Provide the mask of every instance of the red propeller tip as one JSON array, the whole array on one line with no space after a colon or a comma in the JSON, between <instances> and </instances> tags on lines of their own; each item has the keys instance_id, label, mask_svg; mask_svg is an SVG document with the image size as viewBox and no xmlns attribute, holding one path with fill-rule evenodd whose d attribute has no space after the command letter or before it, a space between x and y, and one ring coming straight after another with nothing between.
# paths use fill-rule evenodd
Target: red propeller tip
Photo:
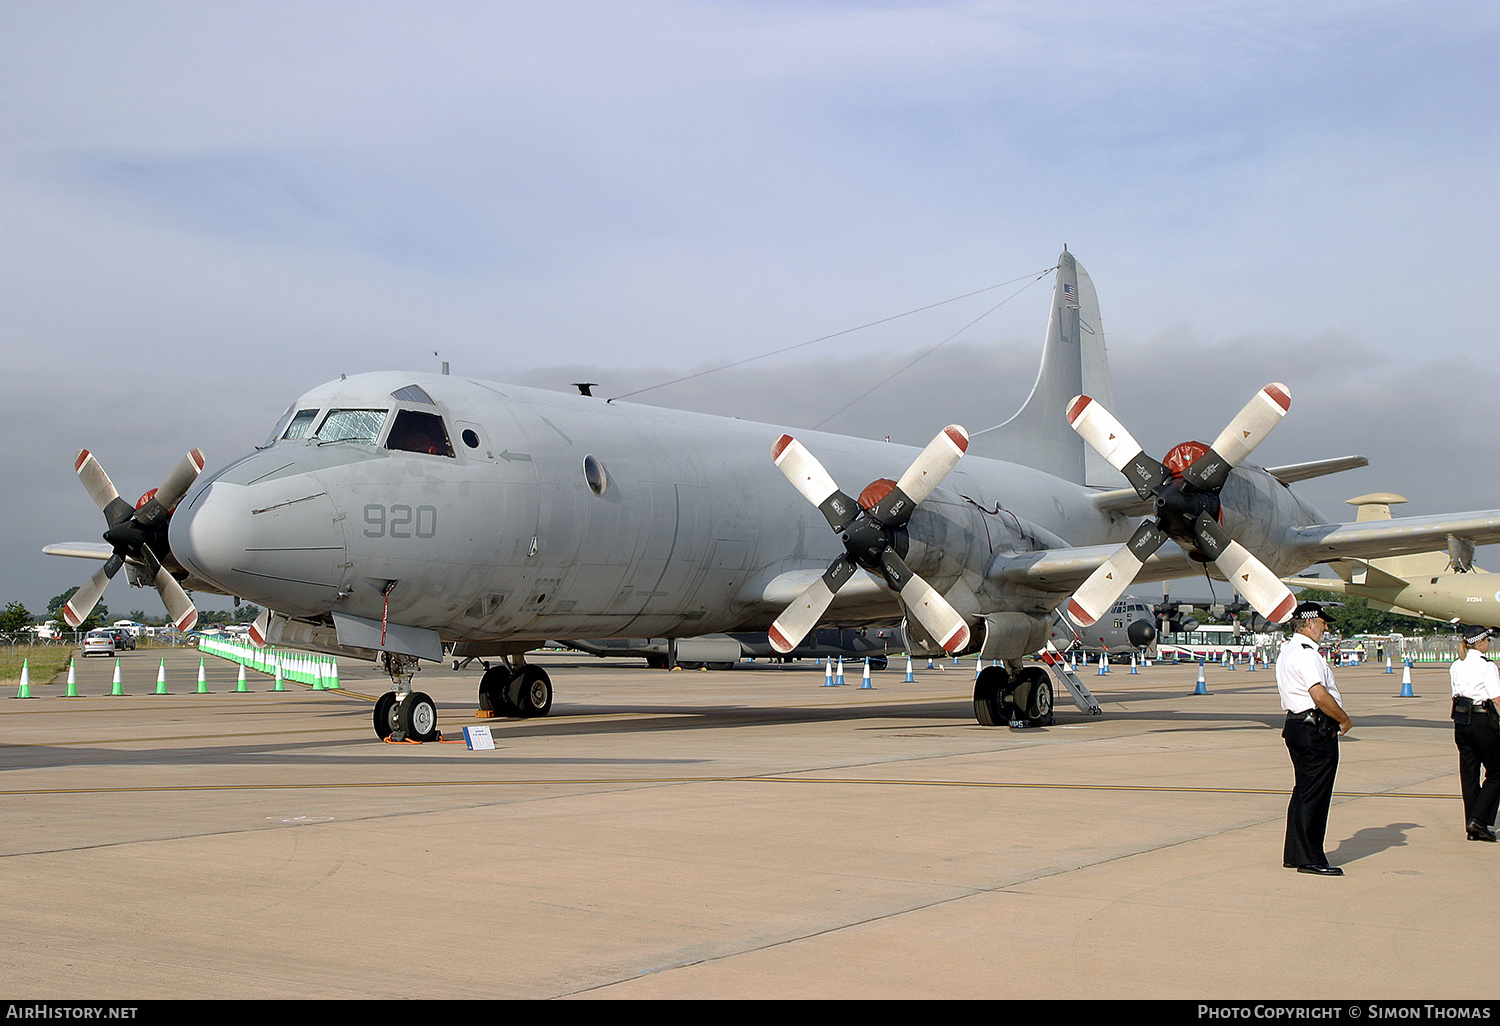
<instances>
[{"instance_id":1,"label":"red propeller tip","mask_svg":"<svg viewBox=\"0 0 1500 1026\"><path fill-rule=\"evenodd\" d=\"M83 449L78 454L75 460L75 472L80 469L90 456L89 450Z\"/></svg>"},{"instance_id":2,"label":"red propeller tip","mask_svg":"<svg viewBox=\"0 0 1500 1026\"><path fill-rule=\"evenodd\" d=\"M774 461L779 459L784 451L794 441L793 437L788 434L782 434L773 445L771 453Z\"/></svg>"},{"instance_id":3,"label":"red propeller tip","mask_svg":"<svg viewBox=\"0 0 1500 1026\"><path fill-rule=\"evenodd\" d=\"M1090 613L1074 599L1070 599L1068 603L1068 613L1071 618L1081 626L1091 626L1095 621L1095 617Z\"/></svg>"},{"instance_id":4,"label":"red propeller tip","mask_svg":"<svg viewBox=\"0 0 1500 1026\"><path fill-rule=\"evenodd\" d=\"M943 644L943 648L952 655L967 645L970 637L970 632L967 625L961 625Z\"/></svg>"},{"instance_id":5,"label":"red propeller tip","mask_svg":"<svg viewBox=\"0 0 1500 1026\"><path fill-rule=\"evenodd\" d=\"M955 425L945 428L945 432L954 445L962 452L966 452L969 441L969 437L967 433L963 428Z\"/></svg>"},{"instance_id":6,"label":"red propeller tip","mask_svg":"<svg viewBox=\"0 0 1500 1026\"><path fill-rule=\"evenodd\" d=\"M774 649L779 652L784 653L789 652L796 646L788 640L782 632L773 625L770 629L768 633L769 638Z\"/></svg>"},{"instance_id":7,"label":"red propeller tip","mask_svg":"<svg viewBox=\"0 0 1500 1026\"><path fill-rule=\"evenodd\" d=\"M1262 391L1281 407L1284 411L1289 410L1291 399L1289 394L1284 388L1278 384L1269 384Z\"/></svg>"},{"instance_id":8,"label":"red propeller tip","mask_svg":"<svg viewBox=\"0 0 1500 1026\"><path fill-rule=\"evenodd\" d=\"M1075 424L1086 408L1093 402L1092 398L1086 395L1081 395L1076 397L1069 407L1066 415L1070 425Z\"/></svg>"}]
</instances>

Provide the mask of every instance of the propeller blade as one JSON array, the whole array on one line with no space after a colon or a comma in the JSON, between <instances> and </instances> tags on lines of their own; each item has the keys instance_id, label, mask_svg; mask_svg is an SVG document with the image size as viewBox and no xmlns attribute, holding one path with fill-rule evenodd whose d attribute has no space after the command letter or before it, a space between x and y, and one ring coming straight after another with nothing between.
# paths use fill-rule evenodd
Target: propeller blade
<instances>
[{"instance_id":1,"label":"propeller blade","mask_svg":"<svg viewBox=\"0 0 1500 1026\"><path fill-rule=\"evenodd\" d=\"M135 519L144 526L152 526L163 518L176 506L203 468L204 458L200 450L195 447L176 465L150 499L134 512Z\"/></svg>"},{"instance_id":2,"label":"propeller blade","mask_svg":"<svg viewBox=\"0 0 1500 1026\"><path fill-rule=\"evenodd\" d=\"M773 650L783 654L790 653L816 625L833 600L837 592L853 575L858 567L846 556L841 556L834 561L820 578L802 592L778 617L768 632Z\"/></svg>"},{"instance_id":3,"label":"propeller blade","mask_svg":"<svg viewBox=\"0 0 1500 1026\"><path fill-rule=\"evenodd\" d=\"M114 554L105 563L83 586L79 587L64 605L62 611L65 622L71 627L77 628L90 614L105 590L109 582L123 564L123 558Z\"/></svg>"},{"instance_id":4,"label":"propeller blade","mask_svg":"<svg viewBox=\"0 0 1500 1026\"><path fill-rule=\"evenodd\" d=\"M1282 623L1290 617L1297 603L1294 596L1272 571L1240 544L1229 537L1222 527L1205 513L1194 522L1194 534L1200 550L1211 557L1226 578L1255 610L1271 622Z\"/></svg>"},{"instance_id":5,"label":"propeller blade","mask_svg":"<svg viewBox=\"0 0 1500 1026\"><path fill-rule=\"evenodd\" d=\"M1087 395L1079 395L1069 403L1066 413L1069 423L1081 437L1113 466L1122 472L1143 499L1150 498L1154 491L1170 476L1160 462L1146 455L1142 448L1110 411Z\"/></svg>"},{"instance_id":6,"label":"propeller blade","mask_svg":"<svg viewBox=\"0 0 1500 1026\"><path fill-rule=\"evenodd\" d=\"M257 647L264 647L267 643L271 613L270 608L263 608L253 622L249 631L249 637Z\"/></svg>"},{"instance_id":7,"label":"propeller blade","mask_svg":"<svg viewBox=\"0 0 1500 1026\"><path fill-rule=\"evenodd\" d=\"M185 633L191 630L198 618L198 613L191 600L181 586L161 564L149 547L142 547L142 555L154 583L170 617L179 630Z\"/></svg>"},{"instance_id":8,"label":"propeller blade","mask_svg":"<svg viewBox=\"0 0 1500 1026\"><path fill-rule=\"evenodd\" d=\"M1210 447L1210 451L1197 459L1183 473L1183 479L1194 486L1216 494L1223 486L1231 470L1242 462L1269 434L1279 423L1289 409L1291 398L1286 385L1273 383L1263 387L1233 419Z\"/></svg>"},{"instance_id":9,"label":"propeller blade","mask_svg":"<svg viewBox=\"0 0 1500 1026\"><path fill-rule=\"evenodd\" d=\"M958 651L968 644L970 632L966 622L938 591L910 570L901 558L892 549L887 549L879 556L887 583L897 591L909 615L918 621L931 637L945 650L951 653Z\"/></svg>"},{"instance_id":10,"label":"propeller blade","mask_svg":"<svg viewBox=\"0 0 1500 1026\"><path fill-rule=\"evenodd\" d=\"M859 514L859 505L840 489L813 454L792 436L783 434L772 447L773 460L792 485L821 511L833 529L842 532Z\"/></svg>"},{"instance_id":11,"label":"propeller blade","mask_svg":"<svg viewBox=\"0 0 1500 1026\"><path fill-rule=\"evenodd\" d=\"M1081 626L1090 626L1103 616L1135 578L1147 559L1167 540L1168 536L1150 521L1142 523L1127 542L1098 567L1068 601L1067 610L1070 617Z\"/></svg>"},{"instance_id":12,"label":"propeller blade","mask_svg":"<svg viewBox=\"0 0 1500 1026\"><path fill-rule=\"evenodd\" d=\"M75 471L98 508L105 513L107 522L112 526L130 517L134 511L129 503L121 499L111 480L98 461L87 449L79 451L75 461Z\"/></svg>"},{"instance_id":13,"label":"propeller blade","mask_svg":"<svg viewBox=\"0 0 1500 1026\"><path fill-rule=\"evenodd\" d=\"M950 425L937 435L925 448L896 482L896 487L873 508L870 515L882 524L891 527L903 526L914 512L915 507L927 498L952 471L966 451L969 441L968 433L960 425Z\"/></svg>"}]
</instances>

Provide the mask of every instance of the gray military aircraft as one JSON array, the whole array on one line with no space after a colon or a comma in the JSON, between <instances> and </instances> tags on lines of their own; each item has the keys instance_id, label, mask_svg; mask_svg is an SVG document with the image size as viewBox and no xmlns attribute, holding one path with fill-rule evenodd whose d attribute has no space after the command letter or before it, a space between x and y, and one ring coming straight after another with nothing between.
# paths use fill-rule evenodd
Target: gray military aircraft
<instances>
[{"instance_id":1,"label":"gray military aircraft","mask_svg":"<svg viewBox=\"0 0 1500 1026\"><path fill-rule=\"evenodd\" d=\"M1373 609L1429 619L1500 627L1500 579L1473 565L1473 545L1453 537L1446 549L1391 558L1362 560L1354 557L1329 561L1337 577L1333 579L1306 577L1284 579L1289 586L1300 589L1310 588L1366 598ZM1391 493L1374 493L1345 500L1358 509L1357 521L1391 520L1391 505L1407 502L1404 497Z\"/></svg>"},{"instance_id":2,"label":"gray military aircraft","mask_svg":"<svg viewBox=\"0 0 1500 1026\"><path fill-rule=\"evenodd\" d=\"M613 638L558 641L560 645L600 657L643 657L649 666L656 668L678 667L686 669L728 669L742 658L767 658L783 660L816 658L869 660L872 670L885 669L892 654L906 651L905 637L899 627L859 629L820 628L810 632L791 652L781 653L774 649L766 632L742 632L685 638Z\"/></svg>"},{"instance_id":3,"label":"gray military aircraft","mask_svg":"<svg viewBox=\"0 0 1500 1026\"><path fill-rule=\"evenodd\" d=\"M435 738L437 706L410 685L420 659L494 657L479 686L481 704L513 715L543 716L552 706L552 682L524 653L549 638L688 637L722 632L769 631L784 652L825 618L845 627L905 620L911 649L926 654L977 652L988 665L975 681L974 711L981 724L1051 723L1053 687L1046 668L1024 662L1045 645L1055 610L1066 601L1079 623L1098 618L1129 584L1209 572L1230 580L1262 614L1276 620L1291 608L1279 576L1331 558L1393 556L1439 547L1450 534L1481 545L1500 541L1500 510L1331 525L1297 497L1289 483L1365 463L1357 456L1262 470L1244 460L1291 402L1285 385L1266 386L1211 446L1187 442L1163 464L1145 455L1109 411L1112 396L1096 294L1088 276L1065 249L1059 260L1042 365L1029 399L1009 422L972 434L950 425L925 450L811 431L792 434L767 425L441 375L371 372L319 385L293 403L262 445L212 474L173 473L148 505L132 512L87 452L76 468L110 525L105 544L85 552L108 562L64 613L80 620L123 562L175 603L182 587L239 596L265 608L256 638L317 650L383 659L394 686L373 711L377 734ZM834 483L874 481L854 500ZM1136 529L1130 516L1155 515Z\"/></svg>"},{"instance_id":4,"label":"gray military aircraft","mask_svg":"<svg viewBox=\"0 0 1500 1026\"><path fill-rule=\"evenodd\" d=\"M1158 633L1153 610L1144 600L1130 596L1122 596L1113 603L1104 615L1087 625L1075 623L1065 610L1058 611L1048 640L1061 652L1080 651L1086 654L1113 656L1148 650L1157 641Z\"/></svg>"}]
</instances>

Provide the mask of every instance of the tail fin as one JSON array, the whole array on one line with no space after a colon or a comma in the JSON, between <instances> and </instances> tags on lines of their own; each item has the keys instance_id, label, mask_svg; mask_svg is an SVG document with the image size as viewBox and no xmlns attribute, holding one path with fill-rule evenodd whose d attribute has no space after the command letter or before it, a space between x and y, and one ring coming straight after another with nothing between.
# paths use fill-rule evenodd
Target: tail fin
<instances>
[{"instance_id":1,"label":"tail fin","mask_svg":"<svg viewBox=\"0 0 1500 1026\"><path fill-rule=\"evenodd\" d=\"M1003 424L971 434L970 454L1005 459L1080 483L1110 487L1121 485L1120 475L1073 431L1066 418L1065 406L1075 395L1086 394L1113 410L1114 399L1097 296L1089 276L1065 248L1058 263L1050 321L1040 369L1030 396L1017 414Z\"/></svg>"}]
</instances>

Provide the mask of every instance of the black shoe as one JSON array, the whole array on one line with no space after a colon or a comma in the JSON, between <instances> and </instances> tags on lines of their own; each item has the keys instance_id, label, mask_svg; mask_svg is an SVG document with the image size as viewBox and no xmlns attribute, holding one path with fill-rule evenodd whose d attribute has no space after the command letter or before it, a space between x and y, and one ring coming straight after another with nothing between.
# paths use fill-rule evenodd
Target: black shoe
<instances>
[{"instance_id":1,"label":"black shoe","mask_svg":"<svg viewBox=\"0 0 1500 1026\"><path fill-rule=\"evenodd\" d=\"M1484 841L1493 843L1500 839L1492 828L1476 820L1470 820L1467 824L1467 838L1471 840Z\"/></svg>"},{"instance_id":2,"label":"black shoe","mask_svg":"<svg viewBox=\"0 0 1500 1026\"><path fill-rule=\"evenodd\" d=\"M1319 864L1317 865L1307 865L1298 867L1298 873L1327 876L1344 876L1342 868L1332 866L1327 864Z\"/></svg>"}]
</instances>

